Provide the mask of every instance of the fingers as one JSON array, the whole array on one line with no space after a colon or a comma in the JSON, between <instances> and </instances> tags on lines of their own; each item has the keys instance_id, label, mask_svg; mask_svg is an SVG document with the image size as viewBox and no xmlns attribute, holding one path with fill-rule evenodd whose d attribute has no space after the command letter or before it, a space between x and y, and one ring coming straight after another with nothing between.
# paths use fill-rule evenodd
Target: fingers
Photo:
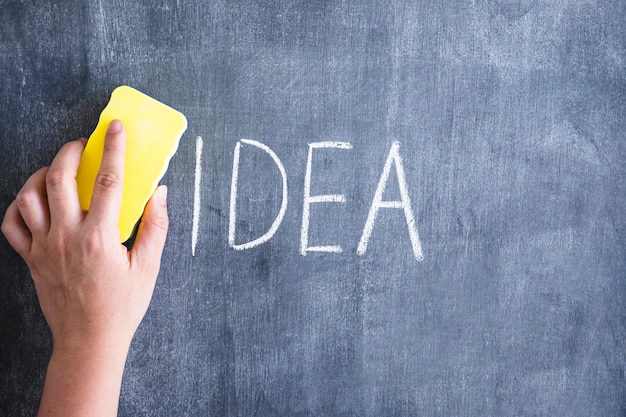
<instances>
[{"instance_id":1,"label":"fingers","mask_svg":"<svg viewBox=\"0 0 626 417\"><path fill-rule=\"evenodd\" d=\"M1 230L11 245L22 258L27 259L32 243L32 237L28 228L24 222L17 206L17 202L13 201L8 208L2 223Z\"/></svg>"},{"instance_id":2,"label":"fingers","mask_svg":"<svg viewBox=\"0 0 626 417\"><path fill-rule=\"evenodd\" d=\"M29 230L31 235L35 237L48 233L50 221L46 187L46 175L49 167L45 167L40 169L29 178L16 197L15 203L23 221Z\"/></svg>"},{"instance_id":3,"label":"fingers","mask_svg":"<svg viewBox=\"0 0 626 417\"><path fill-rule=\"evenodd\" d=\"M133 248L131 251L131 261L135 267L145 270L155 269L153 274L155 281L160 264L161 257L166 238L169 223L166 203L167 193L167 188L164 186L159 186L146 206Z\"/></svg>"},{"instance_id":4,"label":"fingers","mask_svg":"<svg viewBox=\"0 0 626 417\"><path fill-rule=\"evenodd\" d=\"M117 120L113 120L110 124L105 137L103 155L101 165L94 186L93 194L87 218L96 224L100 224L110 231L117 231L122 199L126 142L126 136L124 127L121 121Z\"/></svg>"},{"instance_id":5,"label":"fingers","mask_svg":"<svg viewBox=\"0 0 626 417\"><path fill-rule=\"evenodd\" d=\"M52 224L62 227L79 222L82 216L82 210L79 203L76 183L75 179L85 143L82 139L65 144L54 159L47 173L46 178L48 201Z\"/></svg>"}]
</instances>

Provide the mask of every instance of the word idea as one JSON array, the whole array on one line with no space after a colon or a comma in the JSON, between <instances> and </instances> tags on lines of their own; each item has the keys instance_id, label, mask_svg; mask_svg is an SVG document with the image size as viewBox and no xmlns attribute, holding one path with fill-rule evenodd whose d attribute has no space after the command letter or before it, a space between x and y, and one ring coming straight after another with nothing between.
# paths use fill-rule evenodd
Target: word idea
<instances>
[{"instance_id":1,"label":"word idea","mask_svg":"<svg viewBox=\"0 0 626 417\"><path fill-rule=\"evenodd\" d=\"M289 205L288 196L289 192L287 171L278 155L266 144L250 139L241 139L236 143L234 151L230 189L229 220L227 241L230 247L235 250L242 251L256 247L272 239L281 225ZM271 225L263 234L246 242L237 242L238 188L242 173L241 160L242 152L262 152L269 156L279 171L281 184L281 201L280 208ZM413 254L416 260L423 261L423 253L409 194L402 158L400 154L400 142L394 141L391 146L381 173L355 253L360 256L366 253L374 228L378 214L381 209L397 209L403 213ZM310 246L309 241L309 234L311 206L315 204L346 203L346 197L342 194L322 194L312 195L311 186L314 169L314 153L321 149L352 150L352 145L348 142L337 142L325 141L309 143L303 187L299 253L304 257L309 252L343 253L343 249L340 245L332 244ZM201 174L203 141L201 137L196 137L196 157L192 230L192 255L194 257L198 240L198 231L200 214L201 182ZM399 200L384 200L385 189L392 178L393 169L399 192Z\"/></svg>"}]
</instances>

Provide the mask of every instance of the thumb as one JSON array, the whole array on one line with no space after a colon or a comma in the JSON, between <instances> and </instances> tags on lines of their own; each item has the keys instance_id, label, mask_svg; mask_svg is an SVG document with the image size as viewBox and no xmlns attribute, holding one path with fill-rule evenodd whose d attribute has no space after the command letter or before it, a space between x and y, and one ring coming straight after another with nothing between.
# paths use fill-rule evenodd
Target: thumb
<instances>
[{"instance_id":1,"label":"thumb","mask_svg":"<svg viewBox=\"0 0 626 417\"><path fill-rule=\"evenodd\" d=\"M151 270L156 269L155 274L157 274L160 266L161 257L165 242L169 223L166 200L167 198L167 186L159 186L154 193L148 203L144 212L142 219L131 253L131 261L135 266L141 270Z\"/></svg>"}]
</instances>

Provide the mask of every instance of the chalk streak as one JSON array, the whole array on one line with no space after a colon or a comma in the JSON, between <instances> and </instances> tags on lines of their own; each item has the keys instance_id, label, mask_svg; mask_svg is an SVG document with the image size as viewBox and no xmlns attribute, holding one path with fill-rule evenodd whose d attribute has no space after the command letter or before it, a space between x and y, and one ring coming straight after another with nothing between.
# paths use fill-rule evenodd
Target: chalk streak
<instances>
[{"instance_id":1,"label":"chalk streak","mask_svg":"<svg viewBox=\"0 0 626 417\"><path fill-rule=\"evenodd\" d=\"M193 218L192 227L192 256L194 256L198 238L199 221L200 213L200 203L201 175L203 140L201 136L196 136L196 159L195 170L194 193Z\"/></svg>"}]
</instances>

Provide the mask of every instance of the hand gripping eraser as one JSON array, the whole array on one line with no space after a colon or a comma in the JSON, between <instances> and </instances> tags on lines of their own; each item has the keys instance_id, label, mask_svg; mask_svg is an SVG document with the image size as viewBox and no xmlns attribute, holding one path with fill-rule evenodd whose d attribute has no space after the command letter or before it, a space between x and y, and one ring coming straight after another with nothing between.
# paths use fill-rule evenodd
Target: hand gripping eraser
<instances>
[{"instance_id":1,"label":"hand gripping eraser","mask_svg":"<svg viewBox=\"0 0 626 417\"><path fill-rule=\"evenodd\" d=\"M102 158L106 131L111 121L115 119L121 120L125 124L127 140L123 192L119 222L120 242L124 242L130 238L142 214L147 203L167 169L170 160L177 150L180 138L188 126L184 114L128 86L120 86L113 91L109 102L102 112L97 125L90 137L82 155L76 178L80 205L85 210L89 210L95 182Z\"/></svg>"}]
</instances>

